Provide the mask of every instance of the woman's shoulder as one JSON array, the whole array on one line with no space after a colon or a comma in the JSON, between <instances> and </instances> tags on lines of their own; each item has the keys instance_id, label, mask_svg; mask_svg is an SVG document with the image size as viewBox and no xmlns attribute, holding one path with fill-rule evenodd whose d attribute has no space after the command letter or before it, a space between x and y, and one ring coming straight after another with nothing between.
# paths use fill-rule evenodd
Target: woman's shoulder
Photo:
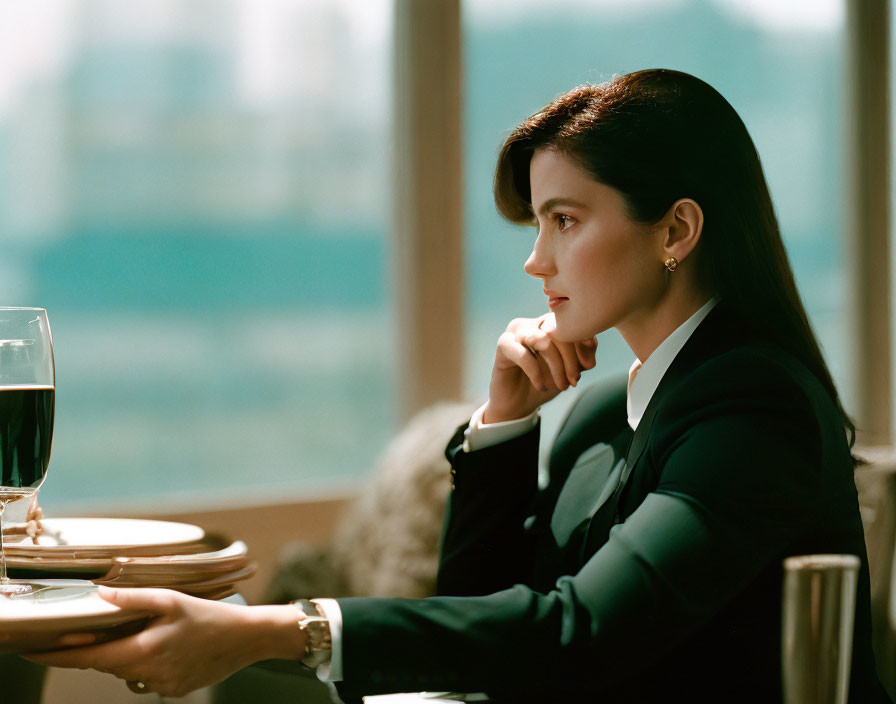
<instances>
[{"instance_id":1,"label":"woman's shoulder","mask_svg":"<svg viewBox=\"0 0 896 704\"><path fill-rule=\"evenodd\" d=\"M693 432L700 426L711 426L713 434L725 427L730 433L750 426L766 435L780 434L813 438L812 443L817 443L819 435L839 438L843 433L843 425L836 405L820 382L800 360L780 348L766 344L745 344L728 349L703 360L681 375L658 395L655 425L660 432L652 435L659 441L663 435L678 437L684 432Z\"/></svg>"},{"instance_id":2,"label":"woman's shoulder","mask_svg":"<svg viewBox=\"0 0 896 704\"><path fill-rule=\"evenodd\" d=\"M772 344L755 343L736 346L705 359L681 376L671 396L686 398L692 394L708 397L729 395L736 392L751 397L768 396L782 402L790 398L802 398L813 405L820 403L834 405L821 383L803 362L788 352Z\"/></svg>"},{"instance_id":3,"label":"woman's shoulder","mask_svg":"<svg viewBox=\"0 0 896 704\"><path fill-rule=\"evenodd\" d=\"M800 361L780 349L765 345L745 345L720 353L695 366L662 394L647 440L648 455L662 477L662 488L692 495L705 503L723 497L742 497L749 505L784 506L797 502L802 495L817 497L818 482L830 480L841 486L851 467L846 435L836 407L821 385Z\"/></svg>"}]
</instances>

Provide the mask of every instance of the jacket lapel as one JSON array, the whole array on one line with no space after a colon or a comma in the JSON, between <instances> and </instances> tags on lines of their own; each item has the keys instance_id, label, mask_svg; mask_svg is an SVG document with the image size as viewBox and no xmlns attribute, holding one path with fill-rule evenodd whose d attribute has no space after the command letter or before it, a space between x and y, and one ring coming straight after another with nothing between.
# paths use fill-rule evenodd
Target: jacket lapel
<instances>
[{"instance_id":1,"label":"jacket lapel","mask_svg":"<svg viewBox=\"0 0 896 704\"><path fill-rule=\"evenodd\" d=\"M593 517L595 513L607 500L618 483L625 464L624 455L616 451L612 445L602 442L593 446L583 453L570 472L556 503L551 519L550 528L558 547L565 548L578 527Z\"/></svg>"},{"instance_id":2,"label":"jacket lapel","mask_svg":"<svg viewBox=\"0 0 896 704\"><path fill-rule=\"evenodd\" d=\"M606 490L601 493L601 498L593 512L594 517L587 531L586 544L601 544L605 542L613 525L620 520L617 514L619 499L646 446L656 414L666 396L674 392L684 378L706 360L731 346L732 329L723 302L719 302L696 329L666 371L649 402L632 438L621 470L615 476L610 478L613 483L611 492Z\"/></svg>"}]
</instances>

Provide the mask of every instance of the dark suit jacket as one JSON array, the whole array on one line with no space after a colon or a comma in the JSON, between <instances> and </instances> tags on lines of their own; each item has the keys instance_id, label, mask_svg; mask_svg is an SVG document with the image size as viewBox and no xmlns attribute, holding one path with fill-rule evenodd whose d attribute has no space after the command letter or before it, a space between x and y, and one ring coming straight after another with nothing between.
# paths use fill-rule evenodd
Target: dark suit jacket
<instances>
[{"instance_id":1,"label":"dark suit jacket","mask_svg":"<svg viewBox=\"0 0 896 704\"><path fill-rule=\"evenodd\" d=\"M500 701L689 702L780 702L780 629L782 558L800 553L851 553L861 557L850 702L888 701L877 680L871 648L867 561L849 450L842 422L828 394L802 364L781 350L745 340L720 303L695 331L663 377L634 435L626 424L624 383L585 391L561 428L551 454L548 486L537 487L538 429L500 445L464 454L461 428L447 451L456 473L443 535L437 597L422 600L342 599L344 696L418 690L485 691Z\"/></svg>"}]
</instances>

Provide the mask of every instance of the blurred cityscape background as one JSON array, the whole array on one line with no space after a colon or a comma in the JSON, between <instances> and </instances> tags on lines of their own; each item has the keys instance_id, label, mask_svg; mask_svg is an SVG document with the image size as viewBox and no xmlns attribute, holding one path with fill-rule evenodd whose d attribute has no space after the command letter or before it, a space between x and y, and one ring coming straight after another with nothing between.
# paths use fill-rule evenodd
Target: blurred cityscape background
<instances>
[{"instance_id":1,"label":"blurred cityscape background","mask_svg":"<svg viewBox=\"0 0 896 704\"><path fill-rule=\"evenodd\" d=\"M141 501L184 502L232 497L301 497L362 477L397 427L394 298L390 275L392 108L392 7L385 0L0 0L0 305L44 305L53 326L57 368L57 419L51 468L41 499L47 509ZM515 124L573 85L658 65L694 73L717 87L743 116L763 160L800 289L848 407L851 396L845 329L843 93L843 0L561 0L468 0L464 3L467 295L467 395L484 396L495 342L509 318L545 312L540 286L521 271L535 233L502 223L491 204L492 171L498 146ZM632 355L613 332L601 339L598 376L626 371ZM569 399L567 393L544 412L551 433Z\"/></svg>"}]
</instances>

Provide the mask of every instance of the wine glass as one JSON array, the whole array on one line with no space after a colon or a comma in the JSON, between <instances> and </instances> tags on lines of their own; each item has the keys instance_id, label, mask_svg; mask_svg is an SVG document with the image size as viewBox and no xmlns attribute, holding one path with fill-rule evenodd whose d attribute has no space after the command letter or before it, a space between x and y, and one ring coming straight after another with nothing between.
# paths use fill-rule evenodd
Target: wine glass
<instances>
[{"instance_id":1,"label":"wine glass","mask_svg":"<svg viewBox=\"0 0 896 704\"><path fill-rule=\"evenodd\" d=\"M32 498L43 482L49 461L53 428L55 397L55 374L51 335L46 312L43 308L0 307L0 594L11 595L30 592L33 588L26 583L12 582L7 576L2 537L2 520L4 509L9 503Z\"/></svg>"}]
</instances>

